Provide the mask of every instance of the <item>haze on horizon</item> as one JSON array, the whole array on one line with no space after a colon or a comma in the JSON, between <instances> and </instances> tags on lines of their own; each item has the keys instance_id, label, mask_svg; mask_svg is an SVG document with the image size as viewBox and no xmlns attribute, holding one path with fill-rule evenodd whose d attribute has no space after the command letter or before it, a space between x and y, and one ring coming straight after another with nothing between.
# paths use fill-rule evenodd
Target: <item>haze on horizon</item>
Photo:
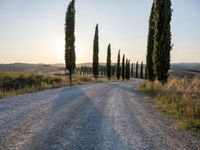
<instances>
[{"instance_id":1,"label":"haze on horizon","mask_svg":"<svg viewBox=\"0 0 200 150\"><path fill-rule=\"evenodd\" d=\"M65 15L69 0L0 0L0 17L1 21L0 34L0 63L13 63L17 62L32 63L45 63L49 64L58 63L64 63L64 27ZM100 62L106 62L106 52L108 44L111 43L112 57L112 62L116 62L118 49L121 49L121 53L126 55L132 62L141 61L145 61L148 29L148 23L152 1L153 0L130 0L124 1L108 0L83 0L85 1L76 0L76 63L92 62L92 52L94 32L96 23L99 23ZM172 42L174 45L171 55L171 63L184 62L200 62L200 28L200 0L172 0L173 15L172 18Z\"/></svg>"}]
</instances>

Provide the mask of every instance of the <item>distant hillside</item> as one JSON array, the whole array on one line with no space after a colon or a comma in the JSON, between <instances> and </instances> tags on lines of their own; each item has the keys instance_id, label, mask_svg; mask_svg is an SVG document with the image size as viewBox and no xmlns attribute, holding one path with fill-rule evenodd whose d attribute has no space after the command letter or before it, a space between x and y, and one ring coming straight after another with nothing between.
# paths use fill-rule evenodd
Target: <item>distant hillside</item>
<instances>
[{"instance_id":1,"label":"distant hillside","mask_svg":"<svg viewBox=\"0 0 200 150\"><path fill-rule=\"evenodd\" d=\"M179 63L175 64L172 64L171 66L171 70L176 71L182 71L191 72L195 72L200 73L200 63Z\"/></svg>"},{"instance_id":2,"label":"distant hillside","mask_svg":"<svg viewBox=\"0 0 200 150\"><path fill-rule=\"evenodd\" d=\"M92 63L81 63L76 65L78 66L77 67L85 66L88 67L92 67ZM104 66L106 66L106 63L99 63L99 65Z\"/></svg>"},{"instance_id":3,"label":"distant hillside","mask_svg":"<svg viewBox=\"0 0 200 150\"><path fill-rule=\"evenodd\" d=\"M33 64L19 63L15 63L13 64L0 64L0 71L8 71L25 72L37 72L44 73L57 72L64 71L65 64ZM199 74L200 76L200 63L176 63L171 65L171 72L177 73L180 74L189 74L187 73L194 74ZM77 67L84 66L91 67L92 65L92 63L80 63L82 64L77 64ZM99 64L104 66L107 64L103 63L101 63ZM134 66L135 68L135 63Z\"/></svg>"},{"instance_id":4,"label":"distant hillside","mask_svg":"<svg viewBox=\"0 0 200 150\"><path fill-rule=\"evenodd\" d=\"M179 71L189 71L200 72L200 63L174 63L172 64L171 65L171 70L176 71L176 70ZM78 67L81 66L86 66L91 67L92 65L92 63L82 63L77 65ZM104 63L100 63L100 65L105 65L103 66L107 65ZM134 65L135 67L135 64Z\"/></svg>"},{"instance_id":5,"label":"distant hillside","mask_svg":"<svg viewBox=\"0 0 200 150\"><path fill-rule=\"evenodd\" d=\"M177 76L182 77L192 78L196 76L200 76L200 63L178 63L176 64L172 64L171 67L170 74Z\"/></svg>"},{"instance_id":6,"label":"distant hillside","mask_svg":"<svg viewBox=\"0 0 200 150\"><path fill-rule=\"evenodd\" d=\"M63 71L64 69L64 65L58 64L53 65L41 64L33 64L19 63L16 63L12 64L0 64L0 71L7 71L22 72L35 72L46 73L59 71Z\"/></svg>"}]
</instances>

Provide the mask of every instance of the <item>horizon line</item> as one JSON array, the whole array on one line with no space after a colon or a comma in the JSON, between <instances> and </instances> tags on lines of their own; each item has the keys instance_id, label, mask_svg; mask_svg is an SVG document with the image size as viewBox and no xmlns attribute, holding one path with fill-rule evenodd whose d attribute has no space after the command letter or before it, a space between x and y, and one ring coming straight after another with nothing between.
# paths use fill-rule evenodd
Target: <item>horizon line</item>
<instances>
[{"instance_id":1,"label":"horizon line","mask_svg":"<svg viewBox=\"0 0 200 150\"><path fill-rule=\"evenodd\" d=\"M65 65L65 63L36 63L22 62L14 62L12 63L0 63L0 65L4 65L15 64L26 64L39 65L39 64L46 65L56 65L60 64ZM200 64L200 62L171 62L173 63L169 63L172 64ZM77 65L84 64L92 64L92 62L80 62L82 63L77 63ZM99 64L106 64L106 62L99 62ZM118 62L112 62L112 64L116 64ZM133 62L133 64L136 64L137 60L136 62ZM146 64L145 62L144 64Z\"/></svg>"}]
</instances>

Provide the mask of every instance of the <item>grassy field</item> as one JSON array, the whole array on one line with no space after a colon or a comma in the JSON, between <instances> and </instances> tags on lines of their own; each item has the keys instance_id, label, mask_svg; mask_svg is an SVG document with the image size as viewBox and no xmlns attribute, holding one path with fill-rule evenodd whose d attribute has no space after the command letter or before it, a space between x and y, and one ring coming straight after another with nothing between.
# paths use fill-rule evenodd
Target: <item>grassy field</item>
<instances>
[{"instance_id":1,"label":"grassy field","mask_svg":"<svg viewBox=\"0 0 200 150\"><path fill-rule=\"evenodd\" d=\"M64 78L47 75L37 74L27 73L9 72L0 72L0 98L4 98L5 97L10 96L31 92L37 91L45 89L58 87L64 85L66 82Z\"/></svg>"},{"instance_id":2,"label":"grassy field","mask_svg":"<svg viewBox=\"0 0 200 150\"><path fill-rule=\"evenodd\" d=\"M0 98L5 98L5 97L17 95L26 93L38 91L46 89L55 88L66 86L70 85L69 84L69 80L67 76L58 76L47 74L30 73L18 72L0 72ZM105 82L108 80L104 77L101 77L96 80L92 77L90 76L80 75L78 76L74 76L73 79L73 84L81 84L91 82Z\"/></svg>"},{"instance_id":3,"label":"grassy field","mask_svg":"<svg viewBox=\"0 0 200 150\"><path fill-rule=\"evenodd\" d=\"M156 81L154 82L145 81L138 86L141 91L146 93L153 98L158 99L154 101L155 103L156 108L157 108L162 112L176 119L177 119L177 123L178 127L184 128L198 135L200 135L200 78L198 77L192 78L194 79L179 78L171 77L167 83L163 85Z\"/></svg>"}]
</instances>

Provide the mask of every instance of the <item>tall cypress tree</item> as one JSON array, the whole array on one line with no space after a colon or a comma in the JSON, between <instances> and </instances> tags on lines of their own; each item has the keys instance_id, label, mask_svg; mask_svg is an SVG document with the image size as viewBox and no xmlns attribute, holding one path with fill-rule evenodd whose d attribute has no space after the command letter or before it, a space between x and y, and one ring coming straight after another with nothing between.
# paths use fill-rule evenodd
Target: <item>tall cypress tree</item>
<instances>
[{"instance_id":1,"label":"tall cypress tree","mask_svg":"<svg viewBox=\"0 0 200 150\"><path fill-rule=\"evenodd\" d=\"M73 0L69 3L65 18L65 68L66 72L67 70L69 71L69 75L70 85L72 84L72 73L73 73L76 66L75 61L76 61L75 54L75 0Z\"/></svg>"},{"instance_id":2,"label":"tall cypress tree","mask_svg":"<svg viewBox=\"0 0 200 150\"><path fill-rule=\"evenodd\" d=\"M126 72L125 75L127 81L128 79L128 68L129 70L128 65L128 59L126 57L126 63L125 72Z\"/></svg>"},{"instance_id":3,"label":"tall cypress tree","mask_svg":"<svg viewBox=\"0 0 200 150\"><path fill-rule=\"evenodd\" d=\"M141 79L143 79L143 62L142 60L141 66L140 75Z\"/></svg>"},{"instance_id":4,"label":"tall cypress tree","mask_svg":"<svg viewBox=\"0 0 200 150\"><path fill-rule=\"evenodd\" d=\"M131 69L130 58L129 60L129 80L131 76Z\"/></svg>"},{"instance_id":5,"label":"tall cypress tree","mask_svg":"<svg viewBox=\"0 0 200 150\"><path fill-rule=\"evenodd\" d=\"M130 74L131 76L130 71L130 59L127 59L127 74L126 72L127 80L131 79L130 78Z\"/></svg>"},{"instance_id":6,"label":"tall cypress tree","mask_svg":"<svg viewBox=\"0 0 200 150\"><path fill-rule=\"evenodd\" d=\"M99 55L98 57L99 53L99 34L98 36L99 32L98 25L97 23L95 30L94 40L93 45L93 72L94 78L98 79L97 78L98 76L99 64Z\"/></svg>"},{"instance_id":7,"label":"tall cypress tree","mask_svg":"<svg viewBox=\"0 0 200 150\"><path fill-rule=\"evenodd\" d=\"M130 59L126 59L126 80L129 80L130 78Z\"/></svg>"},{"instance_id":8,"label":"tall cypress tree","mask_svg":"<svg viewBox=\"0 0 200 150\"><path fill-rule=\"evenodd\" d=\"M137 60L136 67L136 78L138 78L138 62Z\"/></svg>"},{"instance_id":9,"label":"tall cypress tree","mask_svg":"<svg viewBox=\"0 0 200 150\"><path fill-rule=\"evenodd\" d=\"M155 3L155 26L154 43L153 60L154 66L153 64L154 73L156 76L157 80L158 80L163 83L167 82L168 76L169 76L168 71L170 68L170 52L172 48L171 43L171 28L170 24L172 15L171 2L171 0L156 0Z\"/></svg>"},{"instance_id":10,"label":"tall cypress tree","mask_svg":"<svg viewBox=\"0 0 200 150\"><path fill-rule=\"evenodd\" d=\"M108 80L110 80L111 76L111 46L109 43L107 50L107 61L106 65L107 73Z\"/></svg>"},{"instance_id":11,"label":"tall cypress tree","mask_svg":"<svg viewBox=\"0 0 200 150\"><path fill-rule=\"evenodd\" d=\"M117 65L117 79L119 80L121 75L121 71L120 62L120 49L118 52Z\"/></svg>"},{"instance_id":12,"label":"tall cypress tree","mask_svg":"<svg viewBox=\"0 0 200 150\"><path fill-rule=\"evenodd\" d=\"M153 59L152 55L153 56L154 43L154 39L155 27L154 29L155 23L155 1L153 1L152 8L151 7L151 12L149 20L149 31L148 35L147 48L146 65L147 65L147 79L151 81L152 81L156 78L155 77L153 69Z\"/></svg>"},{"instance_id":13,"label":"tall cypress tree","mask_svg":"<svg viewBox=\"0 0 200 150\"><path fill-rule=\"evenodd\" d=\"M145 65L145 79L147 79L147 65Z\"/></svg>"},{"instance_id":14,"label":"tall cypress tree","mask_svg":"<svg viewBox=\"0 0 200 150\"><path fill-rule=\"evenodd\" d=\"M125 55L123 55L122 62L122 78L124 81L125 77Z\"/></svg>"},{"instance_id":15,"label":"tall cypress tree","mask_svg":"<svg viewBox=\"0 0 200 150\"><path fill-rule=\"evenodd\" d=\"M134 71L133 62L131 65L131 77L135 76L134 75Z\"/></svg>"}]
</instances>

